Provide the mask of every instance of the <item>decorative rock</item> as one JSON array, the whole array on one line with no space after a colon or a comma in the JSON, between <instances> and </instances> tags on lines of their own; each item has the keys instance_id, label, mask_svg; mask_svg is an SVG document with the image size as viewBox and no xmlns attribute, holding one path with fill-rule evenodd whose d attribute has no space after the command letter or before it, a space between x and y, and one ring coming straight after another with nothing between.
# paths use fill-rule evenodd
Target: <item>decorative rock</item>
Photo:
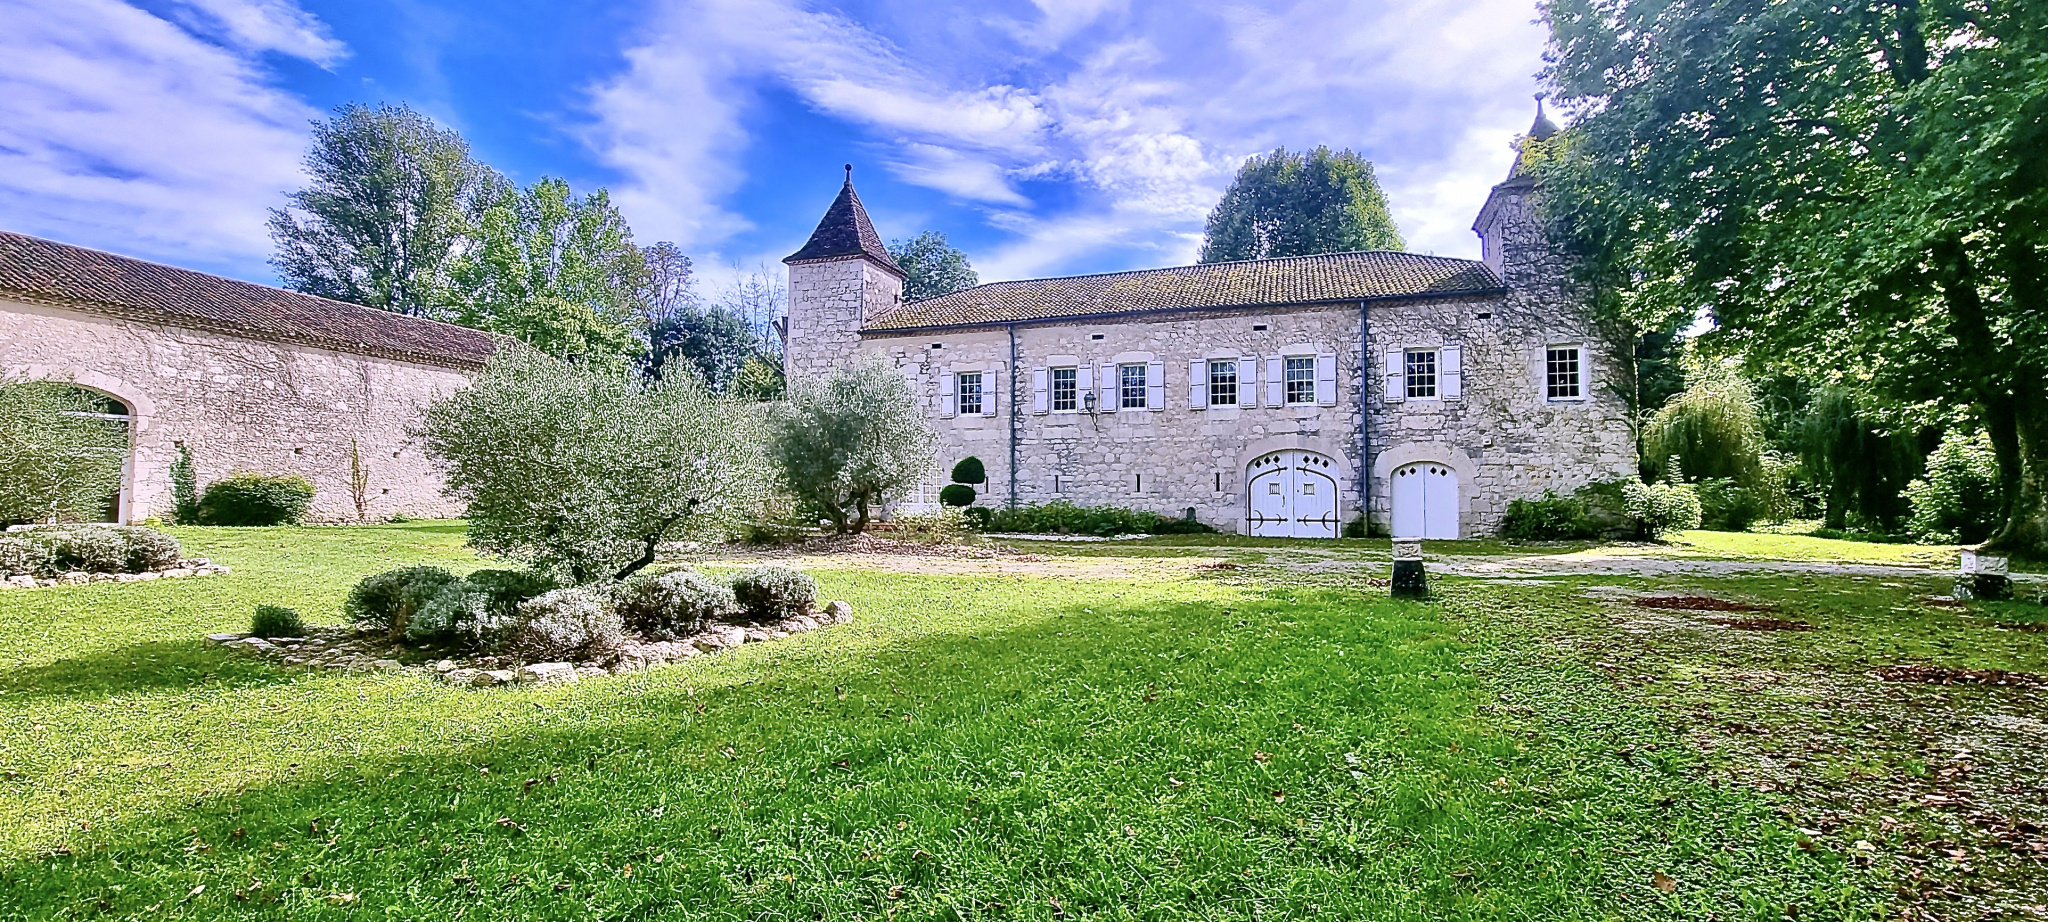
<instances>
[{"instance_id":1,"label":"decorative rock","mask_svg":"<svg viewBox=\"0 0 2048 922\"><path fill-rule=\"evenodd\" d=\"M756 628L749 628L742 632L744 641L760 642L772 639L772 635L767 631Z\"/></svg>"},{"instance_id":2,"label":"decorative rock","mask_svg":"<svg viewBox=\"0 0 2048 922\"><path fill-rule=\"evenodd\" d=\"M63 574L55 579L58 584L72 585L84 584L90 581L90 574L78 571L74 571Z\"/></svg>"},{"instance_id":3,"label":"decorative rock","mask_svg":"<svg viewBox=\"0 0 2048 922\"><path fill-rule=\"evenodd\" d=\"M193 570L181 567L166 570L162 572L162 576L166 578L181 578L188 577L193 575Z\"/></svg>"},{"instance_id":4,"label":"decorative rock","mask_svg":"<svg viewBox=\"0 0 2048 922\"><path fill-rule=\"evenodd\" d=\"M206 640L215 644L226 644L242 640L246 635L239 633L218 633L207 635Z\"/></svg>"},{"instance_id":5,"label":"decorative rock","mask_svg":"<svg viewBox=\"0 0 2048 922\"><path fill-rule=\"evenodd\" d=\"M798 632L812 630L820 625L809 616L799 615L787 619L781 626L783 630L790 632Z\"/></svg>"},{"instance_id":6,"label":"decorative rock","mask_svg":"<svg viewBox=\"0 0 2048 922\"><path fill-rule=\"evenodd\" d=\"M457 670L457 665L453 660L443 659L434 663L432 667L435 673L446 674Z\"/></svg>"},{"instance_id":7,"label":"decorative rock","mask_svg":"<svg viewBox=\"0 0 2048 922\"><path fill-rule=\"evenodd\" d=\"M34 577L22 575L8 577L6 581L7 585L19 588L35 588L39 585Z\"/></svg>"},{"instance_id":8,"label":"decorative rock","mask_svg":"<svg viewBox=\"0 0 2048 922\"><path fill-rule=\"evenodd\" d=\"M845 623L851 620L852 614L850 604L842 600L836 600L829 603L823 611L828 623L834 624Z\"/></svg>"},{"instance_id":9,"label":"decorative rock","mask_svg":"<svg viewBox=\"0 0 2048 922\"><path fill-rule=\"evenodd\" d=\"M477 686L492 686L511 683L517 679L517 674L509 670L485 670L477 673L472 679L470 684Z\"/></svg>"},{"instance_id":10,"label":"decorative rock","mask_svg":"<svg viewBox=\"0 0 2048 922\"><path fill-rule=\"evenodd\" d=\"M398 661L393 659L376 659L370 663L370 668L380 671L396 671L402 668L402 664Z\"/></svg>"},{"instance_id":11,"label":"decorative rock","mask_svg":"<svg viewBox=\"0 0 2048 922\"><path fill-rule=\"evenodd\" d=\"M480 674L481 670L457 668L447 672L438 674L440 679L448 684L461 685L475 684L474 679Z\"/></svg>"},{"instance_id":12,"label":"decorative rock","mask_svg":"<svg viewBox=\"0 0 2048 922\"><path fill-rule=\"evenodd\" d=\"M138 581L151 581L156 580L162 577L162 573L158 571L145 571L132 576Z\"/></svg>"},{"instance_id":13,"label":"decorative rock","mask_svg":"<svg viewBox=\"0 0 2048 922\"><path fill-rule=\"evenodd\" d=\"M548 684L579 681L576 668L567 662L533 664L522 667L518 673L518 681L535 684Z\"/></svg>"}]
</instances>

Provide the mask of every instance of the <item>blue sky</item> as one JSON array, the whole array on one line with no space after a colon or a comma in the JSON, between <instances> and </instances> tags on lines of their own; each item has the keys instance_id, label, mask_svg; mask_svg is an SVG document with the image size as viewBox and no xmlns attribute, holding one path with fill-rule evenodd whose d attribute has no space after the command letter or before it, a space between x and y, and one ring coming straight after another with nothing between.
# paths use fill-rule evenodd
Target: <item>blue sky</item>
<instances>
[{"instance_id":1,"label":"blue sky","mask_svg":"<svg viewBox=\"0 0 2048 922\"><path fill-rule=\"evenodd\" d=\"M672 239L695 257L708 286L794 251L828 204L846 161L879 229L892 239L936 228L965 250L986 280L1190 263L1205 216L1244 157L1279 145L1353 147L1374 161L1411 250L1476 257L1470 219L1512 161L1511 138L1529 124L1543 40L1532 0L1410 0L1233 4L1136 0L996 0L982 3L659 0L580 4L514 0L0 0L0 228L269 283L264 213L298 185L308 122L344 102L406 102L465 134L480 157L521 183L554 174L582 189L608 186L643 244Z\"/></svg>"}]
</instances>

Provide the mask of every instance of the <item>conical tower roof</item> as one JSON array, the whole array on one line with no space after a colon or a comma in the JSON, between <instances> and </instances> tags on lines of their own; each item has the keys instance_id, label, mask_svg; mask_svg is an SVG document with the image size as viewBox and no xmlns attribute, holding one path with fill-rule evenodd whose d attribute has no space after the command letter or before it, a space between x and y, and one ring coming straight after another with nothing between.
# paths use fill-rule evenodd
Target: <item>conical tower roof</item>
<instances>
[{"instance_id":1,"label":"conical tower roof","mask_svg":"<svg viewBox=\"0 0 2048 922\"><path fill-rule=\"evenodd\" d=\"M1538 93L1535 97L1537 108L1535 119L1510 171L1509 181L1525 177L1524 160L1527 156L1527 141L1541 142L1549 140L1559 132L1560 128L1545 114L1543 106L1544 94Z\"/></svg>"},{"instance_id":2,"label":"conical tower roof","mask_svg":"<svg viewBox=\"0 0 2048 922\"><path fill-rule=\"evenodd\" d=\"M900 277L907 275L894 261L875 229L851 181L852 166L845 166L847 177L840 191L807 241L800 249L783 260L785 264L820 261L857 257L869 258Z\"/></svg>"}]
</instances>

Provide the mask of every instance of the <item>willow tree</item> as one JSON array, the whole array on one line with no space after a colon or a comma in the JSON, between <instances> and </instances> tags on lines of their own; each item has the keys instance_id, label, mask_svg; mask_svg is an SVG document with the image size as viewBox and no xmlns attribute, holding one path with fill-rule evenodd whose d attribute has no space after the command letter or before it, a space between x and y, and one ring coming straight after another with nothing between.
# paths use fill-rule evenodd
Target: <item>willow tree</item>
<instances>
[{"instance_id":1,"label":"willow tree","mask_svg":"<svg viewBox=\"0 0 2048 922\"><path fill-rule=\"evenodd\" d=\"M1964 403L1986 423L1999 459L2009 509L1994 545L2048 554L2048 157L2048 4L2017 0L1548 0L1543 9L1552 34L1550 82L1563 104L1583 117L1536 150L1558 234L1576 250L1585 280L1646 328L1708 306L1727 337L1759 364L1794 369L1901 401Z\"/></svg>"}]
</instances>

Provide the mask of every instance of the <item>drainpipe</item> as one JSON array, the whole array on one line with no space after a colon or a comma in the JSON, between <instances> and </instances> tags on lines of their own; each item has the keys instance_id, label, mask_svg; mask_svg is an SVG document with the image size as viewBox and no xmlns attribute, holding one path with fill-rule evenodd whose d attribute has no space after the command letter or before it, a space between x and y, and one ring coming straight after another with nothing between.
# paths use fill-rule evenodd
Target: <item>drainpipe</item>
<instances>
[{"instance_id":1,"label":"drainpipe","mask_svg":"<svg viewBox=\"0 0 2048 922\"><path fill-rule=\"evenodd\" d=\"M1018 410L1018 362L1019 354L1016 325L1012 323L1006 326L1009 339L1009 389L1008 506L1014 509L1018 504L1018 435L1021 422Z\"/></svg>"},{"instance_id":2,"label":"drainpipe","mask_svg":"<svg viewBox=\"0 0 2048 922\"><path fill-rule=\"evenodd\" d=\"M1373 357L1370 352L1369 301L1360 301L1360 395L1359 400L1360 418L1358 480L1360 503L1359 513L1366 523L1366 531L1370 531L1369 520L1371 475L1370 466L1370 411L1369 386L1372 379Z\"/></svg>"}]
</instances>

